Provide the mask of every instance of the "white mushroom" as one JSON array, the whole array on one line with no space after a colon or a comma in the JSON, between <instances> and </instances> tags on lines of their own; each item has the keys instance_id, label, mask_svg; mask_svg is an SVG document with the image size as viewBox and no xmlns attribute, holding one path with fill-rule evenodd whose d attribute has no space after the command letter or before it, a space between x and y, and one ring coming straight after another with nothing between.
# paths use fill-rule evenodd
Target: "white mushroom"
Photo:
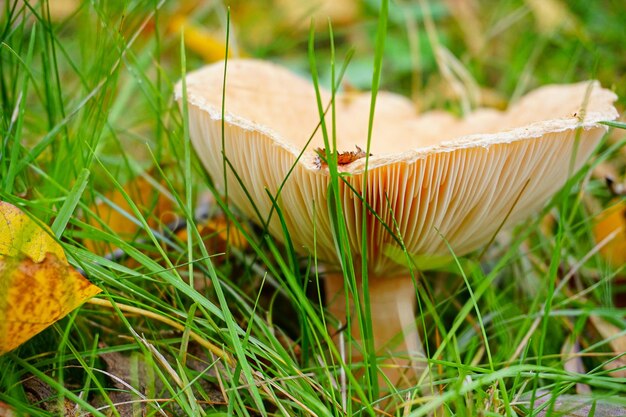
<instances>
[{"instance_id":1,"label":"white mushroom","mask_svg":"<svg viewBox=\"0 0 626 417\"><path fill-rule=\"evenodd\" d=\"M487 244L501 226L514 225L540 209L546 202L587 159L607 129L597 122L616 119L615 95L595 82L546 86L528 94L504 112L481 109L461 119L440 111L417 115L408 99L381 91L378 96L367 173L363 157L341 167L347 182L360 193L364 175L368 175L366 201L382 221L367 212L367 236L361 234L363 209L361 201L345 183L339 185L354 264L359 266L363 238L367 241L367 263L375 348L381 353L410 358L394 360L398 365L409 365L409 380L414 380L420 368L415 361L423 353L415 323L415 290L410 275L398 258L400 246L385 224L400 235L409 254L416 256L450 255L464 255ZM320 120L313 86L307 81L274 64L252 60L229 60L226 75L223 151L232 166L223 179L222 138L222 96L224 63L218 63L188 74L187 85L190 136L202 162L219 187L228 181L228 198L254 221L265 221L273 206L266 190L275 195L288 175L278 201L294 246L300 253L313 253L313 243L319 259L337 272L325 274L328 310L344 324L346 311L343 275L340 270L327 204L330 176L315 149L324 147L321 130L317 131L301 158L297 159ZM336 96L337 151L343 152L366 147L370 99L370 93L347 93ZM381 368L390 381L405 387L399 367ZM272 215L268 230L279 240L283 235L278 216ZM259 219L251 202L231 171L235 170L263 219ZM330 92L321 91L323 103L330 103ZM178 101L182 99L180 82L175 90ZM359 342L358 326L353 326L353 337ZM358 348L352 357L359 358ZM392 346L392 339L401 341Z\"/></svg>"}]
</instances>

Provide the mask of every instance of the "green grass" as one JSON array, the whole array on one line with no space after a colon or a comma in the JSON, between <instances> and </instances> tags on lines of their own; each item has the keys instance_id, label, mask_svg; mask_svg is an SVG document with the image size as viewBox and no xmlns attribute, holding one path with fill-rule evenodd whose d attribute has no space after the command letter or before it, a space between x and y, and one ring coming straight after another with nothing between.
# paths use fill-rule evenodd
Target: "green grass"
<instances>
[{"instance_id":1,"label":"green grass","mask_svg":"<svg viewBox=\"0 0 626 417\"><path fill-rule=\"evenodd\" d=\"M193 153L186 126L187 112L173 101L173 83L204 63L168 25L179 10L176 2L139 1L83 2L68 17L51 19L49 11L54 2L7 2L0 7L0 197L50 225L74 265L103 290L101 297L112 305L87 304L11 353L0 356L0 400L18 412L34 416L59 415L54 409L66 401L93 415L129 415L112 405L129 400L134 408L145 406L147 415L237 415L373 415L380 412L377 362L371 344L362 364L352 364L334 346L326 324L333 319L323 312L322 289L315 253L305 256L295 251L285 227L283 245L265 232L270 219L247 220L219 193ZM438 396L425 398L401 391L405 404L387 405L386 412L396 416L451 415L541 415L558 415L549 401L530 413L519 403L544 391L557 395L576 393L577 383L590 386L593 398L626 407L626 380L609 375L602 365L615 359L609 340L594 331L588 320L593 314L624 330L624 309L614 306L625 290L616 283L625 273L593 253L592 215L612 200L601 179L586 175L601 162L624 174L624 124L612 123L611 141L605 141L588 164L541 213L494 242L484 254L474 253L441 270L415 272L420 314L418 320ZM449 50L471 77L501 102L539 85L595 78L618 93L620 110L626 104L624 1L567 1L573 24L540 31L536 17L524 1L478 2L476 15L486 42L477 49L464 26L442 2L364 1L359 16L346 25L300 32L260 0L244 6L209 4L193 9L186 18L223 35L231 48L287 65L310 76L316 86L332 86L333 97L345 80L357 88L396 91L415 98L420 108L442 107L459 114L473 104L470 96L451 95L439 62L433 52L436 44ZM192 227L183 239L168 232L156 208L159 194L187 224L202 223L194 214L198 199L208 191L216 199L209 207L209 217L227 216L230 235L243 234L247 244L214 251L202 244L203 236ZM362 265L353 265L338 192L343 176L337 171L336 152L326 154L331 178L330 206L347 282L355 289ZM101 200L138 226L132 234L117 234L95 204ZM577 339L587 374L565 371L563 344ZM148 201L138 201L123 185L142 174L156 184ZM371 335L367 297L350 324ZM336 150L334 124L321 123L326 150ZM114 255L91 250L88 240L118 248ZM110 376L118 372L142 393L144 400ZM51 387L44 395L27 383L33 375ZM267 39L257 36L252 16L269 28ZM335 116L335 107L318 99L318 111ZM546 214L559 220L550 232L541 223ZM122 365L117 370L107 360L107 353ZM283 218L278 204L270 215ZM123 197L112 202L111 191ZM224 170L232 169L225 157Z\"/></svg>"}]
</instances>

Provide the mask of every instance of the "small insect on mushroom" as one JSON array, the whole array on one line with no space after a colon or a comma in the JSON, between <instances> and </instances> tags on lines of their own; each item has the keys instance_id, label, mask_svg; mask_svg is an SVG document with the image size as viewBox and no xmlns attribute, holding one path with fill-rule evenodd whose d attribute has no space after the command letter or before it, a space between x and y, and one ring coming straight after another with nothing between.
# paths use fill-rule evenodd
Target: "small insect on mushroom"
<instances>
[{"instance_id":1,"label":"small insect on mushroom","mask_svg":"<svg viewBox=\"0 0 626 417\"><path fill-rule=\"evenodd\" d=\"M229 59L227 80L231 81L224 90L225 62L186 74L187 96L183 95L182 83L177 84L176 97L189 111L189 133L199 157L220 191L229 183L229 200L252 219L272 218L264 224L277 241L285 241L286 232L300 256L319 258L319 269L324 275L325 306L318 314L328 314L329 333L335 335L339 323L351 323L349 330L333 338L337 351L344 353L355 381L378 381L380 398L412 393L417 384L426 384L427 370L438 363L427 359L420 338L415 277L406 260L467 255L488 245L502 226L520 222L539 211L546 201L566 183L569 175L582 167L609 127L599 122L616 119L619 115L613 104L618 97L595 82L545 86L523 97L506 111L477 112L460 119L440 112L416 115L413 103L402 97L381 91L376 104L376 125L369 143L386 154L367 170L361 160L370 150L333 153L340 170L352 172L339 186L337 202L331 193L332 178L321 167L328 164L329 149L300 155L309 135L320 123L319 109L312 97L320 96L322 104L333 98L333 93L317 87L286 69L269 62ZM344 143L364 143L366 121L371 119L371 93L336 94L336 137ZM580 116L579 103L586 103L586 116L578 122L569 116L575 111ZM343 217L346 236L338 236L335 220ZM278 202L263 192L249 194L248 190L266 190L282 195ZM270 216L277 202L285 216ZM224 170L225 145L230 151L227 158L232 169ZM344 246L354 259L352 267L346 263ZM358 321L368 315L367 332ZM311 212L304 200L320 208ZM362 363L372 364L377 363L364 373ZM332 214L339 201L343 212ZM359 190L367 178L367 193ZM315 158L319 169L311 169ZM420 390L430 396L428 386ZM354 273L354 282L345 279ZM387 224L395 225L391 234ZM448 134L439 128L444 123Z\"/></svg>"},{"instance_id":2,"label":"small insect on mushroom","mask_svg":"<svg viewBox=\"0 0 626 417\"><path fill-rule=\"evenodd\" d=\"M340 152L337 156L337 160L338 166L342 166L347 165L359 159L366 157L367 153L361 149L358 145L355 145L356 151L352 151ZM326 152L325 148L318 148L314 150L317 153L315 161L315 164L318 169L328 166L326 159ZM368 156L372 156L371 152Z\"/></svg>"}]
</instances>

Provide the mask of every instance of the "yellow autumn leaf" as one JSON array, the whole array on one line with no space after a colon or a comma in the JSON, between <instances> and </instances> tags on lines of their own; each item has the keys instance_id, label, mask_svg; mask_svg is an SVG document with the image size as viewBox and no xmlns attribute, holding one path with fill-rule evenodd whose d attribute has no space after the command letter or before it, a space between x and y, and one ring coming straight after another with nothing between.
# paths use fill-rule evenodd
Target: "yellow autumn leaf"
<instances>
[{"instance_id":1,"label":"yellow autumn leaf","mask_svg":"<svg viewBox=\"0 0 626 417\"><path fill-rule=\"evenodd\" d=\"M226 49L225 40L219 38L209 31L198 26L187 20L185 16L181 15L174 15L168 26L169 30L174 33L178 33L183 32L185 45L189 49L203 58L207 62L215 62L224 59L226 55ZM229 57L233 56L229 51Z\"/></svg>"},{"instance_id":2,"label":"yellow autumn leaf","mask_svg":"<svg viewBox=\"0 0 626 417\"><path fill-rule=\"evenodd\" d=\"M598 216L593 230L596 242L601 242L606 239L610 240L600 250L601 255L609 262L616 267L620 267L626 263L626 202L622 201L611 206L605 210Z\"/></svg>"},{"instance_id":3,"label":"yellow autumn leaf","mask_svg":"<svg viewBox=\"0 0 626 417\"><path fill-rule=\"evenodd\" d=\"M70 266L61 247L52 237L47 227L39 225L16 207L5 202L0 202L0 355L15 348L64 316L101 290L92 284Z\"/></svg>"},{"instance_id":4,"label":"yellow autumn leaf","mask_svg":"<svg viewBox=\"0 0 626 417\"><path fill-rule=\"evenodd\" d=\"M60 259L64 261L66 260L64 252L58 243L52 238L51 233L47 233L34 221L16 207L8 203L0 201L0 255L11 257L20 257L24 255L36 262L41 262L44 258L46 253L53 253Z\"/></svg>"}]
</instances>

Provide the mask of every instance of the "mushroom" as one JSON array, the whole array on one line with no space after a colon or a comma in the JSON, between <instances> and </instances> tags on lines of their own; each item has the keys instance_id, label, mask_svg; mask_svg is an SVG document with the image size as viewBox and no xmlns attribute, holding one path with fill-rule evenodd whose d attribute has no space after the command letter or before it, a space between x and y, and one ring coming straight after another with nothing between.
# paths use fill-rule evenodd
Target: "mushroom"
<instances>
[{"instance_id":1,"label":"mushroom","mask_svg":"<svg viewBox=\"0 0 626 417\"><path fill-rule=\"evenodd\" d=\"M339 152L353 152L339 168L343 173L339 191L354 264L361 265L362 238L367 240L367 270L374 348L395 366L380 366L385 378L402 388L419 376L423 351L415 323L416 291L408 269L399 259L398 235L411 256L463 255L486 245L502 226L514 225L540 209L546 202L588 158L607 129L597 122L616 119L615 95L594 81L568 85L548 85L528 94L504 112L482 108L461 119L438 111L417 115L413 104L403 97L385 92L378 92L368 165L365 156L371 93L345 93L336 95L336 141ZM275 64L260 61L230 59L227 64L224 112L222 106L224 63L217 63L188 74L186 79L190 137L202 163L219 187L228 182L228 198L246 215L260 223L269 217L276 193L282 185L278 202L295 249L304 254L314 252L326 264L325 285L328 311L342 323L346 323L346 312L354 308L352 300L346 305L343 274L340 269L327 202L330 177L327 166L319 161L324 157L322 132L316 128L320 121L314 86L308 81ZM354 194L362 192L363 176L367 174L367 236L362 235L362 200ZM352 326L353 360L361 358L359 326ZM272 216L267 228L279 240L284 237L278 216ZM320 91L325 106L332 98L328 91ZM176 87L176 99L182 100L181 82ZM223 154L230 162L224 179ZM396 237L385 225L393 225Z\"/></svg>"}]
</instances>

